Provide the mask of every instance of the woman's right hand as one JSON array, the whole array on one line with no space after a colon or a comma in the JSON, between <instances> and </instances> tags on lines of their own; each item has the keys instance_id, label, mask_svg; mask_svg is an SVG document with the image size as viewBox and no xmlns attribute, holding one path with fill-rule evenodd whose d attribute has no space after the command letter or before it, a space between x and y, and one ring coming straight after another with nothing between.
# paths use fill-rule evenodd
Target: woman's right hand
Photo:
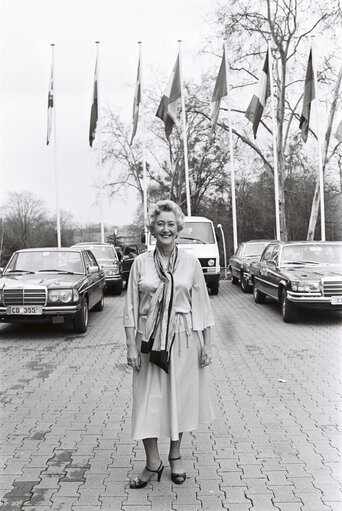
<instances>
[{"instance_id":1,"label":"woman's right hand","mask_svg":"<svg viewBox=\"0 0 342 511\"><path fill-rule=\"evenodd\" d=\"M133 344L128 346L127 347L127 361L128 365L134 367L132 368L139 371L140 370L141 362L141 358L140 353L136 345L136 343Z\"/></svg>"}]
</instances>

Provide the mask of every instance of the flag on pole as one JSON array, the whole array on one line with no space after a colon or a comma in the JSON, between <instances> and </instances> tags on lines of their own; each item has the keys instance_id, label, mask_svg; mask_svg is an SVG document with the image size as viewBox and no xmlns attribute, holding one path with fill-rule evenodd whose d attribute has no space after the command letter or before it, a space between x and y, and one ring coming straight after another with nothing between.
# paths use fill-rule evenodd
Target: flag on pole
<instances>
[{"instance_id":1,"label":"flag on pole","mask_svg":"<svg viewBox=\"0 0 342 511\"><path fill-rule=\"evenodd\" d=\"M225 48L225 44L223 47L223 53L220 68L217 77L212 97L211 102L212 102L211 117L213 125L212 128L213 132L215 130L218 119L221 101L223 97L227 96L228 93L227 88L227 76Z\"/></svg>"},{"instance_id":2,"label":"flag on pole","mask_svg":"<svg viewBox=\"0 0 342 511\"><path fill-rule=\"evenodd\" d=\"M94 75L93 96L90 119L89 136L89 143L91 147L95 138L96 129L98 120L98 82L97 63L97 59L96 57L95 71Z\"/></svg>"},{"instance_id":3,"label":"flag on pole","mask_svg":"<svg viewBox=\"0 0 342 511\"><path fill-rule=\"evenodd\" d=\"M254 138L256 139L257 132L258 128L262 115L266 102L271 93L270 88L270 75L269 64L268 51L267 49L266 56L262 70L259 77L258 86L258 90L257 94L254 94L246 111L245 115L249 121L253 123L253 128Z\"/></svg>"},{"instance_id":4,"label":"flag on pole","mask_svg":"<svg viewBox=\"0 0 342 511\"><path fill-rule=\"evenodd\" d=\"M302 131L301 136L303 141L306 142L308 137L309 127L310 123L311 105L312 102L315 98L315 90L314 75L312 57L312 48L309 55L308 63L305 80L305 86L304 91L302 111L300 119L299 129Z\"/></svg>"},{"instance_id":5,"label":"flag on pole","mask_svg":"<svg viewBox=\"0 0 342 511\"><path fill-rule=\"evenodd\" d=\"M139 117L139 110L141 102L141 87L142 83L141 76L141 60L139 55L139 57L137 75L137 76L134 99L133 108L133 127L130 145L132 145L134 137L135 137L137 129Z\"/></svg>"},{"instance_id":6,"label":"flag on pole","mask_svg":"<svg viewBox=\"0 0 342 511\"><path fill-rule=\"evenodd\" d=\"M165 126L165 133L168 140L174 125L176 121L177 111L177 105L176 103L181 97L180 66L179 61L179 55L178 55L173 71L164 94L161 99L156 115L159 118L164 122Z\"/></svg>"},{"instance_id":7,"label":"flag on pole","mask_svg":"<svg viewBox=\"0 0 342 511\"><path fill-rule=\"evenodd\" d=\"M48 98L47 119L47 133L46 144L49 145L51 136L52 128L53 113L54 103L54 62L52 57L51 70L49 86Z\"/></svg>"},{"instance_id":8,"label":"flag on pole","mask_svg":"<svg viewBox=\"0 0 342 511\"><path fill-rule=\"evenodd\" d=\"M336 130L335 135L336 139L340 142L342 142L342 120L341 120L338 125Z\"/></svg>"}]
</instances>

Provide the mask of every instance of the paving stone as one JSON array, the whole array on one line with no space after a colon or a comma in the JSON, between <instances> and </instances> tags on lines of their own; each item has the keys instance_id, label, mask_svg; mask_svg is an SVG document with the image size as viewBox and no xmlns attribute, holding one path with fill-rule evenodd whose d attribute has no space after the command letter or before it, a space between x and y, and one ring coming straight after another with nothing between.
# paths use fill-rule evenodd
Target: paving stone
<instances>
[{"instance_id":1,"label":"paving stone","mask_svg":"<svg viewBox=\"0 0 342 511\"><path fill-rule=\"evenodd\" d=\"M102 510L100 511L115 511L121 509L121 505L124 504L126 499L121 497L111 497L100 496L101 505L100 509ZM130 507L133 508L133 506Z\"/></svg>"},{"instance_id":2,"label":"paving stone","mask_svg":"<svg viewBox=\"0 0 342 511\"><path fill-rule=\"evenodd\" d=\"M33 491L33 493L31 497L28 501L27 503L28 505L40 507L41 506L47 506L47 505L51 506L51 497L57 492L56 488L39 488L35 487Z\"/></svg>"},{"instance_id":3,"label":"paving stone","mask_svg":"<svg viewBox=\"0 0 342 511\"><path fill-rule=\"evenodd\" d=\"M303 503L302 510L305 511L326 511L330 510L329 506L324 504L322 499L322 495L318 490L314 493L308 493L294 492L297 498L298 496Z\"/></svg>"},{"instance_id":4,"label":"paving stone","mask_svg":"<svg viewBox=\"0 0 342 511\"><path fill-rule=\"evenodd\" d=\"M227 487L224 489L225 495L224 503L225 502L229 504L236 504L241 503L243 504L249 502L249 501L246 496L245 492L246 488L242 487Z\"/></svg>"},{"instance_id":5,"label":"paving stone","mask_svg":"<svg viewBox=\"0 0 342 511\"><path fill-rule=\"evenodd\" d=\"M252 508L250 508L254 511L276 511L274 510L278 508L276 504L274 505L272 501L273 494L271 495L261 494L257 494L259 495L255 495L251 498L252 504Z\"/></svg>"}]
</instances>

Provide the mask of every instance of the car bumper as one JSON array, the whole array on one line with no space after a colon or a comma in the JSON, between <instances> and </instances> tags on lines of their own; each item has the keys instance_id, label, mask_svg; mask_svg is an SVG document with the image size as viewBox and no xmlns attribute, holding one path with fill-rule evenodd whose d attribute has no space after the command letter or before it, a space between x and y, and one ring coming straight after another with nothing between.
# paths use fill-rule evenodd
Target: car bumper
<instances>
[{"instance_id":1,"label":"car bumper","mask_svg":"<svg viewBox=\"0 0 342 511\"><path fill-rule=\"evenodd\" d=\"M299 296L294 293L287 291L287 299L291 302L297 306L307 308L315 308L323 310L342 310L342 303L332 304L331 297L313 296Z\"/></svg>"},{"instance_id":2,"label":"car bumper","mask_svg":"<svg viewBox=\"0 0 342 511\"><path fill-rule=\"evenodd\" d=\"M42 314L22 314L24 315L16 314L7 314L7 307L1 306L0 309L0 322L10 322L33 321L31 320L37 321L48 318L62 316L67 316L71 319L80 309L80 304L69 306L42 306Z\"/></svg>"},{"instance_id":3,"label":"car bumper","mask_svg":"<svg viewBox=\"0 0 342 511\"><path fill-rule=\"evenodd\" d=\"M208 283L218 282L220 277L220 274L208 273L204 273L205 282Z\"/></svg>"}]
</instances>

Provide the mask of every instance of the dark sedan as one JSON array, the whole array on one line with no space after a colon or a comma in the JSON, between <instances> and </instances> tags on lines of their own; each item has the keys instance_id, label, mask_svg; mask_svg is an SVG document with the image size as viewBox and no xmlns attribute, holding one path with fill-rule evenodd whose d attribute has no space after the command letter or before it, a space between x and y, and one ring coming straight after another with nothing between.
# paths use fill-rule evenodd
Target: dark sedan
<instances>
[{"instance_id":1,"label":"dark sedan","mask_svg":"<svg viewBox=\"0 0 342 511\"><path fill-rule=\"evenodd\" d=\"M14 253L4 270L0 278L0 322L29 322L45 320L49 320L53 323L63 323L65 319L71 319L75 333L85 333L88 325L88 310L93 309L100 312L104 306L104 299L103 295L105 283L104 275L91 251L81 248L40 248L20 250Z\"/></svg>"},{"instance_id":2,"label":"dark sedan","mask_svg":"<svg viewBox=\"0 0 342 511\"><path fill-rule=\"evenodd\" d=\"M115 248L112 244L97 242L82 242L74 245L70 248L80 248L80 247L91 250L105 275L105 289L113 292L118 295L120 295L123 287L122 270L122 264Z\"/></svg>"},{"instance_id":3,"label":"dark sedan","mask_svg":"<svg viewBox=\"0 0 342 511\"><path fill-rule=\"evenodd\" d=\"M273 240L252 240L240 243L234 255L229 259L229 267L231 274L231 280L232 284L240 284L242 291L246 293L251 290L251 281L249 269L252 262L258 261L265 248Z\"/></svg>"},{"instance_id":4,"label":"dark sedan","mask_svg":"<svg viewBox=\"0 0 342 511\"><path fill-rule=\"evenodd\" d=\"M251 268L254 299L256 303L263 303L267 296L280 301L283 320L287 322L295 322L298 307L313 308L338 311L342 309L342 242L327 242L305 241L303 242L274 242L268 245L264 251L259 262L253 263Z\"/></svg>"}]
</instances>

